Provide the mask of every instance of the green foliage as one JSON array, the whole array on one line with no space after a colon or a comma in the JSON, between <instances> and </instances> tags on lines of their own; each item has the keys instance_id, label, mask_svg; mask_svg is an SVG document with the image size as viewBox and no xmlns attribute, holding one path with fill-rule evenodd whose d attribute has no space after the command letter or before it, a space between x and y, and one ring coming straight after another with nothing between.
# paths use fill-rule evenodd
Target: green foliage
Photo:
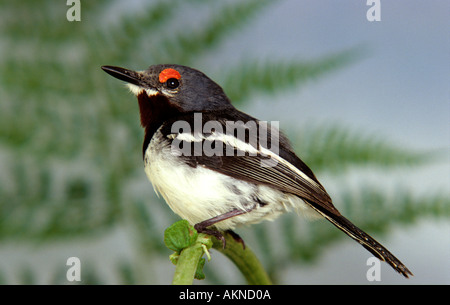
<instances>
[{"instance_id":1,"label":"green foliage","mask_svg":"<svg viewBox=\"0 0 450 305\"><path fill-rule=\"evenodd\" d=\"M173 251L178 252L187 247L193 244L197 240L198 234L194 227L189 224L187 220L180 220L167 228L164 233L164 242L167 247Z\"/></svg>"},{"instance_id":2,"label":"green foliage","mask_svg":"<svg viewBox=\"0 0 450 305\"><path fill-rule=\"evenodd\" d=\"M362 48L355 48L343 51L325 57L315 61L307 62L295 60L288 61L284 60L270 59L262 61L248 61L237 67L233 67L228 73L224 83L225 90L230 98L235 104L239 104L251 97L254 94L274 94L296 86L303 85L309 80L313 80L327 73L347 65L361 57Z\"/></svg>"},{"instance_id":3,"label":"green foliage","mask_svg":"<svg viewBox=\"0 0 450 305\"><path fill-rule=\"evenodd\" d=\"M334 199L336 205L340 207L341 212L350 219L355 220L355 224L367 232L379 236L389 233L389 229L395 226L415 223L418 220L428 217L446 219L450 216L450 200L446 194L436 194L424 196L413 196L409 190L399 187L394 194L387 194L386 190L382 190L371 186L358 189L345 189ZM278 270L292 260L297 260L301 262L311 262L320 258L319 253L332 243L349 237L335 229L328 222L316 221L301 225L296 214L291 213L283 216L283 221L276 224L261 224L256 227L257 233L255 234L259 240L259 245L263 246L258 253L268 267L268 271L273 279L278 279L283 275L277 274ZM291 245L282 252L273 250L273 248L264 244L264 240L270 239L270 232L274 226L278 227L277 231L283 238L283 244Z\"/></svg>"},{"instance_id":4,"label":"green foliage","mask_svg":"<svg viewBox=\"0 0 450 305\"><path fill-rule=\"evenodd\" d=\"M121 229L134 247L132 257L116 259L111 267L120 283L146 283L151 281L152 267L143 271L139 264L168 255L162 243L162 229L177 218L161 200L156 198L143 173L141 155L142 131L139 125L136 102L117 81L113 81L100 70L101 64L119 65L133 69L142 69L151 64L171 62L201 67L204 55L214 55L220 46L264 10L277 2L256 0L231 2L196 0L159 0L129 13L122 13L106 1L82 1L82 22L67 22L65 1L37 0L33 1L0 1L0 130L0 238L3 243L13 242L45 249L57 242L69 244L100 239ZM428 154L417 154L391 144L378 137L373 138L339 126L314 126L296 138L294 144L313 168L327 172L370 163L387 167L422 164L429 160ZM239 61L220 71L205 71L215 79L220 78L229 96L237 103L242 104L256 94L275 94L298 86L351 63L361 55L360 49L349 49L307 63L300 60L285 61L275 58L265 61ZM350 214L363 209L380 208L355 215L362 227L375 232L385 232L392 223L409 224L419 217L448 215L448 197L433 194L425 198L416 198L406 189L395 198L386 198L383 190L368 189L357 195L366 200L354 200L359 190L344 192L342 196ZM307 226L314 234L298 234L296 215L287 215L278 222L283 232L284 257L277 254L268 242L270 233L267 224L255 225L257 247L262 249L263 259L268 269L275 275L276 266L291 260L310 261L327 246L342 236L338 231L315 223ZM11 279L0 264L0 283L42 283L40 272L25 264L14 272L19 275ZM112 282L101 275L100 266L90 258L85 261L82 284ZM59 264L50 271L49 283L65 283L65 264ZM208 17L192 23L183 18L185 12L194 11L209 8ZM215 272L213 277L220 283L223 279Z\"/></svg>"},{"instance_id":5,"label":"green foliage","mask_svg":"<svg viewBox=\"0 0 450 305\"><path fill-rule=\"evenodd\" d=\"M437 151L429 152L421 152L394 145L388 140L380 135L367 133L350 129L338 124L324 125L311 128L305 128L289 136L294 142L296 152L301 152L301 158L312 168L316 171L321 170L335 172L349 167L373 165L384 168L387 168L422 165L436 159L438 155Z\"/></svg>"}]
</instances>

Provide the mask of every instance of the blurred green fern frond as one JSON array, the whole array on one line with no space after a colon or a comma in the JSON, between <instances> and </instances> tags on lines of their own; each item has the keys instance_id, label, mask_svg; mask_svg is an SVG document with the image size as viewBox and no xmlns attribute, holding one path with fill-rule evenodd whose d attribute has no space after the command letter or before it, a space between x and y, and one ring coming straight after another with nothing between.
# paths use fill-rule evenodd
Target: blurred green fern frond
<instances>
[{"instance_id":1,"label":"blurred green fern frond","mask_svg":"<svg viewBox=\"0 0 450 305\"><path fill-rule=\"evenodd\" d=\"M203 25L192 31L187 31L186 28L182 28L177 32L169 36L161 43L157 44L152 53L158 54L160 62L168 62L176 60L179 64L189 65L193 63L207 51L211 51L227 38L231 34L247 23L259 12L270 4L274 4L274 1L262 0L249 0L223 5L217 10L212 12L210 18Z\"/></svg>"},{"instance_id":2,"label":"blurred green fern frond","mask_svg":"<svg viewBox=\"0 0 450 305\"><path fill-rule=\"evenodd\" d=\"M324 124L312 128L306 127L290 134L294 142L295 149L306 163L312 168L318 171L336 172L352 166L376 166L386 168L419 166L430 162L439 158L439 151L428 151L422 152L416 151L395 145L390 141L381 135L359 131L343 126L343 124Z\"/></svg>"},{"instance_id":3,"label":"blurred green fern frond","mask_svg":"<svg viewBox=\"0 0 450 305\"><path fill-rule=\"evenodd\" d=\"M335 196L335 204L347 218L352 220L359 227L377 239L389 233L392 227L402 225L410 226L420 219L447 219L450 215L450 199L446 193L423 196L412 195L409 190L401 187L393 194L386 194L385 190L370 185L359 189L345 189ZM249 238L256 241L257 251L265 265L274 283L278 283L282 277L280 270L289 265L292 260L300 264L311 263L320 259L325 250L340 240L348 240L347 236L325 221L300 221L298 215L290 213L283 216L282 221L273 223L262 223L252 227L252 232L245 231ZM276 244L267 243L268 240L278 240ZM359 248L355 243L355 249Z\"/></svg>"},{"instance_id":4,"label":"blurred green fern frond","mask_svg":"<svg viewBox=\"0 0 450 305\"><path fill-rule=\"evenodd\" d=\"M234 104L239 104L250 98L252 94L274 94L295 86L304 85L307 81L315 79L322 76L327 73L334 71L358 60L362 55L362 49L358 47L329 55L314 61L283 60L269 59L262 61L247 61L242 64L227 71L223 85L226 92Z\"/></svg>"},{"instance_id":5,"label":"blurred green fern frond","mask_svg":"<svg viewBox=\"0 0 450 305\"><path fill-rule=\"evenodd\" d=\"M82 22L67 22L66 17L66 1L36 0L27 2L15 1L0 1L0 205L0 239L3 244L14 243L46 249L55 243L78 244L81 249L86 240L99 240L119 230L133 246L130 256L110 262L119 283L145 283L156 278L141 270L139 257L144 256L146 261L165 259L168 253L162 242L163 230L177 218L162 201L156 197L142 169L141 150L143 132L139 124L136 102L118 82L110 79L99 67L106 64L118 65L138 70L153 64L169 62L190 65L204 71L214 79L218 80L234 103L240 107L257 95L275 95L305 85L309 80L318 79L327 73L341 69L361 58L364 53L360 48L352 48L313 60L252 59L236 57L235 63L223 62L220 68L209 67L203 60L206 56L215 56L222 45L278 1L258 0L243 1L157 0L139 7L127 7L118 1L82 1ZM370 164L386 168L425 164L434 158L429 152L417 153L393 144L380 137L338 126L319 126L289 133L297 152L315 170L321 170L321 177L350 166L360 167ZM382 190L363 189L340 194L350 215L361 209L370 209L354 216L360 220L358 224L376 232L385 232L392 223L409 224L421 217L448 215L448 198L437 194L417 199L406 190L389 199ZM267 238L270 234L267 223L255 226L256 237L254 247L260 249L267 267L275 275L277 265L291 261L309 261L341 236L340 232L319 224L311 224L312 235L308 237L297 231L296 215L287 215L277 222L284 237L280 240L283 256L277 256ZM43 271L32 265L14 269L15 277L10 277L8 258L0 262L0 283L43 283L40 275ZM87 262L84 283L109 283L115 280L105 279L91 258L81 258ZM58 265L49 269L48 283L66 283L65 266ZM220 273L211 271L210 282L224 283ZM66 252L53 254L62 261ZM198 19L193 17L198 10L204 12ZM357 196L366 200L354 200Z\"/></svg>"}]
</instances>

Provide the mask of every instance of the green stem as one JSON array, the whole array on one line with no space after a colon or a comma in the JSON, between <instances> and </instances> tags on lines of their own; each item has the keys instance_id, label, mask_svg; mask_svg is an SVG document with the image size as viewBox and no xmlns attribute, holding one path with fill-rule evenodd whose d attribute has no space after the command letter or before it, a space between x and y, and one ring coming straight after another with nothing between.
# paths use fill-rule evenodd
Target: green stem
<instances>
[{"instance_id":1,"label":"green stem","mask_svg":"<svg viewBox=\"0 0 450 305\"><path fill-rule=\"evenodd\" d=\"M195 243L191 246L187 247L182 250L179 256L175 272L172 283L174 285L192 285L197 267L199 261L203 254L203 250L200 243Z\"/></svg>"},{"instance_id":2,"label":"green stem","mask_svg":"<svg viewBox=\"0 0 450 305\"><path fill-rule=\"evenodd\" d=\"M229 234L225 234L226 244L225 250L223 249L222 242L216 239L217 238L212 238L213 242L213 248L222 253L230 259L234 263L244 276L246 279L248 284L253 285L271 285L272 283L268 275L260 262L253 252L247 245L244 250L241 243L235 241Z\"/></svg>"},{"instance_id":3,"label":"green stem","mask_svg":"<svg viewBox=\"0 0 450 305\"><path fill-rule=\"evenodd\" d=\"M192 285L197 270L197 266L204 252L203 246L209 249L212 241L212 247L226 256L234 263L246 279L248 284L253 285L268 285L272 284L270 279L259 260L248 246L244 249L242 244L236 241L228 234L224 234L226 241L226 247L224 250L222 242L208 235L203 234L199 234L196 242L182 249L177 259L176 268L172 283L174 285Z\"/></svg>"}]
</instances>

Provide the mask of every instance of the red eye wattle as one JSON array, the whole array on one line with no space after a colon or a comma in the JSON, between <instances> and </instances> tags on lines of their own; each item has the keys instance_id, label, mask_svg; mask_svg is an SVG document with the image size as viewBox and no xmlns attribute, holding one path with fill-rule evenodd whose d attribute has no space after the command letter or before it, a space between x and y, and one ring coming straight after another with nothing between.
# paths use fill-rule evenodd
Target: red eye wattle
<instances>
[{"instance_id":1,"label":"red eye wattle","mask_svg":"<svg viewBox=\"0 0 450 305\"><path fill-rule=\"evenodd\" d=\"M166 68L168 69L164 69L159 75L159 79L160 83L164 83L168 80L173 78L177 80L179 80L181 77L180 73L176 70L171 68Z\"/></svg>"}]
</instances>

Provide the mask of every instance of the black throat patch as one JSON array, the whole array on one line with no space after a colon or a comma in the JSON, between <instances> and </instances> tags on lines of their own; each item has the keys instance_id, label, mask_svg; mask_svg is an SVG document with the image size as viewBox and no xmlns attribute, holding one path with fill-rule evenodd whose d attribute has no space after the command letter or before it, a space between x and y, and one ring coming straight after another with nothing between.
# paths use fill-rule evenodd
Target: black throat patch
<instances>
[{"instance_id":1,"label":"black throat patch","mask_svg":"<svg viewBox=\"0 0 450 305\"><path fill-rule=\"evenodd\" d=\"M145 91L143 91L137 96L139 105L141 126L145 129L145 134L143 146L143 157L150 141L154 134L161 125L167 120L177 116L182 112L170 102L166 97L159 93L155 95L149 97Z\"/></svg>"}]
</instances>

